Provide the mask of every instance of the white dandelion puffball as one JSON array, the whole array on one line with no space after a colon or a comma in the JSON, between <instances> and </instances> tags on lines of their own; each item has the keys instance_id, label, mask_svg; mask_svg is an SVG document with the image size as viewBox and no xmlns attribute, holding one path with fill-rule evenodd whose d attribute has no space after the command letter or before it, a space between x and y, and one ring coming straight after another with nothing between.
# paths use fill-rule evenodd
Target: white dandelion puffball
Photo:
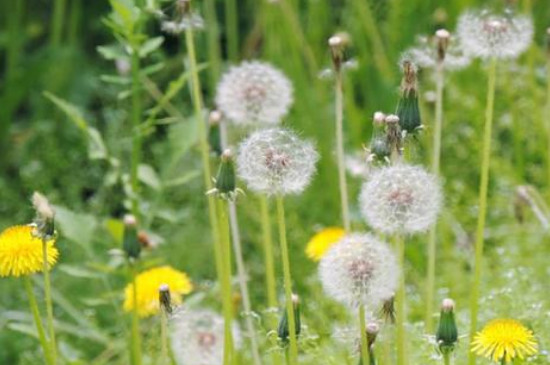
<instances>
[{"instance_id":1,"label":"white dandelion puffball","mask_svg":"<svg viewBox=\"0 0 550 365\"><path fill-rule=\"evenodd\" d=\"M283 195L300 193L307 187L315 170L315 165L319 157L312 143L301 139L289 129L273 128L272 129L262 130L252 133L239 147L237 158L237 172L240 178L244 180L249 188L253 191L269 195Z\"/></svg>"},{"instance_id":2,"label":"white dandelion puffball","mask_svg":"<svg viewBox=\"0 0 550 365\"><path fill-rule=\"evenodd\" d=\"M404 52L401 59L409 59L421 68L430 69L436 67L439 59L437 46L435 39L431 39L425 36L417 38L416 45ZM464 49L457 38L451 37L445 52L445 56L442 64L445 69L449 71L456 71L467 67L471 62L471 58L469 54L464 51Z\"/></svg>"},{"instance_id":3,"label":"white dandelion puffball","mask_svg":"<svg viewBox=\"0 0 550 365\"><path fill-rule=\"evenodd\" d=\"M374 171L364 184L360 193L359 202L363 216L372 228L385 233L412 233L424 231L430 227L435 221L439 212L442 200L442 194L440 184L437 177L425 171L422 167L402 164L384 167Z\"/></svg>"},{"instance_id":4,"label":"white dandelion puffball","mask_svg":"<svg viewBox=\"0 0 550 365\"><path fill-rule=\"evenodd\" d=\"M493 57L505 59L509 59L516 58L528 48L533 38L533 23L530 17L522 15L515 15L507 13L503 15L497 15L486 12L474 12L470 11L462 14L458 20L457 31L458 37L466 52L473 56L485 59Z\"/></svg>"},{"instance_id":5,"label":"white dandelion puffball","mask_svg":"<svg viewBox=\"0 0 550 365\"><path fill-rule=\"evenodd\" d=\"M224 74L218 85L215 99L218 107L231 122L241 125L263 124L272 125L279 123L287 113L293 101L293 91L292 84L283 73L269 64L257 61L245 61L238 66L230 68L228 72Z\"/></svg>"},{"instance_id":6,"label":"white dandelion puffball","mask_svg":"<svg viewBox=\"0 0 550 365\"><path fill-rule=\"evenodd\" d=\"M172 319L171 343L172 349L178 364L185 365L223 365L224 340L224 318L211 310L197 310L181 309L176 313ZM237 326L233 324L233 341L236 348L240 347L241 341L240 332Z\"/></svg>"},{"instance_id":7,"label":"white dandelion puffball","mask_svg":"<svg viewBox=\"0 0 550 365\"><path fill-rule=\"evenodd\" d=\"M338 301L349 306L365 305L369 311L373 311L382 303L393 296L396 290L400 271L395 256L388 246L371 234L352 233L346 236L330 248L320 261L319 274L322 285L326 293Z\"/></svg>"}]
</instances>

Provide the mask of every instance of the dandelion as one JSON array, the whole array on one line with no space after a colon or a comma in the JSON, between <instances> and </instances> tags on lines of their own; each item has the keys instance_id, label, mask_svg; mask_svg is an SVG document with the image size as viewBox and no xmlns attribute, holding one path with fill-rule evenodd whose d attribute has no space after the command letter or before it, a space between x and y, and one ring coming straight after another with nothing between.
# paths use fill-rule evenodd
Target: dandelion
<instances>
[{"instance_id":1,"label":"dandelion","mask_svg":"<svg viewBox=\"0 0 550 365\"><path fill-rule=\"evenodd\" d=\"M35 227L31 225L17 225L5 229L0 235L0 276L5 277L9 276L16 277L24 276L43 271L44 266L43 251L43 244L42 239L35 236L34 233ZM55 246L55 239L51 239L47 241L47 262L50 269L56 263L59 256L59 252Z\"/></svg>"},{"instance_id":2,"label":"dandelion","mask_svg":"<svg viewBox=\"0 0 550 365\"><path fill-rule=\"evenodd\" d=\"M307 244L306 249L306 255L312 260L318 262L324 256L329 249L343 237L345 233L344 229L337 227L328 227L323 229L318 232L311 238Z\"/></svg>"},{"instance_id":3,"label":"dandelion","mask_svg":"<svg viewBox=\"0 0 550 365\"><path fill-rule=\"evenodd\" d=\"M217 88L216 95L216 104L222 113L232 122L238 125L247 125L262 124L273 125L279 123L287 113L293 101L293 89L291 83L282 72L267 63L256 61L245 61L238 66L230 68L228 72L223 76Z\"/></svg>"},{"instance_id":4,"label":"dandelion","mask_svg":"<svg viewBox=\"0 0 550 365\"><path fill-rule=\"evenodd\" d=\"M417 65L413 63L411 59L404 58L401 63L402 64L403 76L401 86L401 97L398 103L396 115L399 117L399 124L402 130L410 134L415 132L420 129L422 125L418 100L417 71Z\"/></svg>"},{"instance_id":5,"label":"dandelion","mask_svg":"<svg viewBox=\"0 0 550 365\"><path fill-rule=\"evenodd\" d=\"M512 319L495 319L486 324L482 331L478 332L475 337L473 342L471 351L476 354L490 359L496 362L500 361L504 364L512 361L516 358L523 359L527 356L536 355L538 346L531 330L530 330L517 321Z\"/></svg>"},{"instance_id":6,"label":"dandelion","mask_svg":"<svg viewBox=\"0 0 550 365\"><path fill-rule=\"evenodd\" d=\"M485 59L494 58L507 59L516 58L528 48L532 40L533 34L533 23L530 17L522 15L515 15L510 13L500 14L494 14L487 11L478 12L476 11L469 11L462 14L458 20L457 33L461 43L467 53L475 57L479 57Z\"/></svg>"},{"instance_id":7,"label":"dandelion","mask_svg":"<svg viewBox=\"0 0 550 365\"><path fill-rule=\"evenodd\" d=\"M159 300L159 287L164 284L170 288L170 292L171 302L176 305L181 304L183 295L188 294L192 291L193 287L191 282L187 275L183 272L176 270L169 266L163 266L144 271L136 276L135 280L135 284L128 284L125 289L125 299L123 309L128 312L136 309L139 316L144 317L158 313L160 309ZM138 287L136 300L134 302L134 291L136 285Z\"/></svg>"},{"instance_id":8,"label":"dandelion","mask_svg":"<svg viewBox=\"0 0 550 365\"><path fill-rule=\"evenodd\" d=\"M173 19L165 20L161 23L161 27L162 31L176 35L181 33L188 29L200 29L204 28L204 21L201 16L191 11L189 4L190 0L176 0L174 6L174 14ZM163 13L161 17L166 17Z\"/></svg>"},{"instance_id":9,"label":"dandelion","mask_svg":"<svg viewBox=\"0 0 550 365\"><path fill-rule=\"evenodd\" d=\"M176 313L172 319L171 341L172 349L178 364L201 365L219 365L223 364L224 352L224 318L210 310L196 310L182 309ZM241 338L239 328L234 324L232 328L232 333L236 348L240 346Z\"/></svg>"},{"instance_id":10,"label":"dandelion","mask_svg":"<svg viewBox=\"0 0 550 365\"><path fill-rule=\"evenodd\" d=\"M237 173L247 184L251 190L268 195L277 195L296 194L302 192L309 183L315 170L315 164L318 159L318 155L312 143L302 140L290 130L278 128L274 128L255 132L240 145L237 160Z\"/></svg>"},{"instance_id":11,"label":"dandelion","mask_svg":"<svg viewBox=\"0 0 550 365\"><path fill-rule=\"evenodd\" d=\"M456 71L467 67L471 62L471 58L469 54L465 52L464 48L458 38L450 36L449 32L443 29L439 29L436 33L435 37L422 36L418 38L415 45L404 52L402 57L412 60L419 68L426 69L435 69L440 61L442 61L443 68L448 71ZM441 56L441 50L438 44L442 38L446 39L446 45L443 59Z\"/></svg>"},{"instance_id":12,"label":"dandelion","mask_svg":"<svg viewBox=\"0 0 550 365\"><path fill-rule=\"evenodd\" d=\"M388 246L373 235L353 233L346 236L336 244L332 246L320 261L319 274L321 282L326 293L338 301L349 306L357 306L362 303L372 310L394 295L397 285L397 281L400 271L395 256Z\"/></svg>"},{"instance_id":13,"label":"dandelion","mask_svg":"<svg viewBox=\"0 0 550 365\"><path fill-rule=\"evenodd\" d=\"M428 173L421 167L402 164L377 169L364 184L362 188L359 200L362 213L368 224L377 230L386 233L413 233L423 231L430 227L436 220L441 205L442 195L440 185L436 177Z\"/></svg>"}]
</instances>

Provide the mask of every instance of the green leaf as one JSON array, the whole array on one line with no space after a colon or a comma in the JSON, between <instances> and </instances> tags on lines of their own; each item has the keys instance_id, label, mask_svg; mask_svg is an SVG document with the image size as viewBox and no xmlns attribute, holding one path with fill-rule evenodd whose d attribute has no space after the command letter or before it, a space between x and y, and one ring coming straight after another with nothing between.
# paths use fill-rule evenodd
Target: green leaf
<instances>
[{"instance_id":1,"label":"green leaf","mask_svg":"<svg viewBox=\"0 0 550 365\"><path fill-rule=\"evenodd\" d=\"M117 45L97 46L96 49L101 55L101 56L107 60L128 59L129 59L128 55L120 45L116 44Z\"/></svg>"},{"instance_id":2,"label":"green leaf","mask_svg":"<svg viewBox=\"0 0 550 365\"><path fill-rule=\"evenodd\" d=\"M105 222L105 226L107 230L116 242L117 242L118 246L121 246L122 244L124 232L124 225L121 219L109 219Z\"/></svg>"},{"instance_id":3,"label":"green leaf","mask_svg":"<svg viewBox=\"0 0 550 365\"><path fill-rule=\"evenodd\" d=\"M98 224L96 219L93 215L73 212L66 208L59 206L55 206L56 216L56 221L63 237L81 245L87 250L89 250L89 246L95 233Z\"/></svg>"},{"instance_id":4,"label":"green leaf","mask_svg":"<svg viewBox=\"0 0 550 365\"><path fill-rule=\"evenodd\" d=\"M164 41L164 37L160 36L161 37L157 37L149 39L141 46L138 52L140 58L144 58L145 57L156 50L162 45Z\"/></svg>"},{"instance_id":5,"label":"green leaf","mask_svg":"<svg viewBox=\"0 0 550 365\"><path fill-rule=\"evenodd\" d=\"M189 120L174 124L170 127L169 134L169 139L172 151L172 155L171 157L173 161L177 161L184 155L188 152L188 150L198 142L199 135L198 130L198 126L193 117Z\"/></svg>"},{"instance_id":6,"label":"green leaf","mask_svg":"<svg viewBox=\"0 0 550 365\"><path fill-rule=\"evenodd\" d=\"M102 275L98 273L80 265L79 266L73 265L64 264L60 264L56 266L59 270L73 277L78 278L84 278L93 279L100 278Z\"/></svg>"},{"instance_id":7,"label":"green leaf","mask_svg":"<svg viewBox=\"0 0 550 365\"><path fill-rule=\"evenodd\" d=\"M197 177L201 174L199 170L194 170L173 179L167 180L164 184L165 187L177 187L185 184L193 179Z\"/></svg>"},{"instance_id":8,"label":"green leaf","mask_svg":"<svg viewBox=\"0 0 550 365\"><path fill-rule=\"evenodd\" d=\"M149 165L144 164L140 164L138 168L138 176L139 180L148 186L155 190L160 191L162 187L162 184L157 174L153 168Z\"/></svg>"}]
</instances>

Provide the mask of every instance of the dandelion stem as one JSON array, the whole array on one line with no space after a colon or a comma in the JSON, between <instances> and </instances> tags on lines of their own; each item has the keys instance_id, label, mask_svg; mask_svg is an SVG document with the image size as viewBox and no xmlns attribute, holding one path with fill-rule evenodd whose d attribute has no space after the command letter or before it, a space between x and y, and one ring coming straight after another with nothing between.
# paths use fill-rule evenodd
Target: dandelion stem
<instances>
[{"instance_id":1,"label":"dandelion stem","mask_svg":"<svg viewBox=\"0 0 550 365\"><path fill-rule=\"evenodd\" d=\"M65 11L66 0L55 0L54 5L51 25L50 42L50 47L56 47L60 44L63 27L63 23Z\"/></svg>"},{"instance_id":2,"label":"dandelion stem","mask_svg":"<svg viewBox=\"0 0 550 365\"><path fill-rule=\"evenodd\" d=\"M289 256L286 232L286 227L284 207L283 197L281 195L277 195L276 199L278 223L282 260L284 278L285 300L288 320L290 349L289 352L289 365L293 365L297 364L297 358L298 354L296 332L296 325L294 313L294 307L292 299L292 287Z\"/></svg>"},{"instance_id":3,"label":"dandelion stem","mask_svg":"<svg viewBox=\"0 0 550 365\"><path fill-rule=\"evenodd\" d=\"M436 95L435 122L433 140L432 171L435 176L439 175L440 169L441 141L443 118L443 100L444 78L444 71L443 62L439 61L436 67ZM426 316L425 320L427 333L433 333L433 307L435 288L435 272L437 231L437 222L431 228L429 233L428 248L427 292L426 301Z\"/></svg>"},{"instance_id":4,"label":"dandelion stem","mask_svg":"<svg viewBox=\"0 0 550 365\"><path fill-rule=\"evenodd\" d=\"M239 42L238 35L238 17L237 4L236 0L225 0L225 20L226 26L227 46L227 50L228 58L232 61L236 61L238 58L238 46Z\"/></svg>"},{"instance_id":5,"label":"dandelion stem","mask_svg":"<svg viewBox=\"0 0 550 365\"><path fill-rule=\"evenodd\" d=\"M267 297L267 301L268 307L273 308L277 307L276 286L274 263L273 246L271 221L269 211L268 198L264 195L259 196L261 215L262 240L264 248L264 256L266 277Z\"/></svg>"},{"instance_id":6,"label":"dandelion stem","mask_svg":"<svg viewBox=\"0 0 550 365\"><path fill-rule=\"evenodd\" d=\"M222 289L223 314L224 318L224 365L228 365L232 364L233 356L232 322L233 318L233 307L231 289L231 252L230 231L228 215L228 209L227 202L222 199L218 199L218 206L220 229L220 250L223 261L223 272L221 285Z\"/></svg>"},{"instance_id":7,"label":"dandelion stem","mask_svg":"<svg viewBox=\"0 0 550 365\"><path fill-rule=\"evenodd\" d=\"M137 279L136 281L137 271L136 264L131 262L130 261L131 278L132 276L133 296L132 301L133 303L131 325L131 363L134 365L141 365L142 361L141 350L141 343L139 323L138 305L137 302L138 294Z\"/></svg>"},{"instance_id":8,"label":"dandelion stem","mask_svg":"<svg viewBox=\"0 0 550 365\"><path fill-rule=\"evenodd\" d=\"M49 272L49 265L47 259L47 240L42 239L43 255L43 264L44 286L44 291L46 307L47 317L47 323L49 339L49 344L51 352L52 362L55 364L57 361L57 350L55 336L55 332L53 320L53 308L51 296L51 286Z\"/></svg>"},{"instance_id":9,"label":"dandelion stem","mask_svg":"<svg viewBox=\"0 0 550 365\"><path fill-rule=\"evenodd\" d=\"M475 246L474 280L471 289L471 299L470 342L473 341L476 331L477 324L478 306L483 256L484 234L487 206L487 197L489 176L491 141L495 89L497 60L493 57L490 62L488 78L487 104L486 108L481 169L481 176L479 190L479 207ZM470 351L468 362L469 365L475 364L476 358L474 353Z\"/></svg>"},{"instance_id":10,"label":"dandelion stem","mask_svg":"<svg viewBox=\"0 0 550 365\"><path fill-rule=\"evenodd\" d=\"M206 0L204 7L205 20L208 25L206 29L208 44L208 53L210 76L210 89L214 91L220 74L221 66L221 54L219 38L219 27L217 17L216 15L215 0Z\"/></svg>"},{"instance_id":11,"label":"dandelion stem","mask_svg":"<svg viewBox=\"0 0 550 365\"><path fill-rule=\"evenodd\" d=\"M29 276L25 276L23 279L28 298L31 311L37 329L38 335L39 340L43 350L45 359L45 363L49 365L55 364L52 360L51 351L50 347L49 347L44 328L40 315L38 307L36 298L33 291L32 286L31 280Z\"/></svg>"},{"instance_id":12,"label":"dandelion stem","mask_svg":"<svg viewBox=\"0 0 550 365\"><path fill-rule=\"evenodd\" d=\"M398 234L395 238L395 243L399 265L401 272L400 274L398 290L396 294L395 306L396 314L396 332L397 354L397 365L404 365L407 363L405 355L406 354L405 333L405 321L406 317L405 310L405 283L404 264L405 258L404 239Z\"/></svg>"},{"instance_id":13,"label":"dandelion stem","mask_svg":"<svg viewBox=\"0 0 550 365\"><path fill-rule=\"evenodd\" d=\"M368 343L366 331L365 311L363 303L360 303L358 309L360 337L361 351L361 355L362 363L370 365L371 364L370 359L370 353L368 347Z\"/></svg>"},{"instance_id":14,"label":"dandelion stem","mask_svg":"<svg viewBox=\"0 0 550 365\"><path fill-rule=\"evenodd\" d=\"M336 146L338 169L338 173L342 214L343 226L346 232L350 232L350 222L349 209L348 194L344 161L343 121L343 95L342 74L340 70L337 70L335 77L335 97L336 119L335 131L336 133Z\"/></svg>"},{"instance_id":15,"label":"dandelion stem","mask_svg":"<svg viewBox=\"0 0 550 365\"><path fill-rule=\"evenodd\" d=\"M164 365L169 363L168 349L167 318L166 311L163 309L161 309L160 328L161 350L161 364Z\"/></svg>"},{"instance_id":16,"label":"dandelion stem","mask_svg":"<svg viewBox=\"0 0 550 365\"><path fill-rule=\"evenodd\" d=\"M443 359L444 365L450 365L451 363L451 355L448 353L444 353L443 355Z\"/></svg>"},{"instance_id":17,"label":"dandelion stem","mask_svg":"<svg viewBox=\"0 0 550 365\"><path fill-rule=\"evenodd\" d=\"M546 103L547 135L547 174L548 172L547 179L548 183L550 183L550 50L549 48L547 57L546 74L546 88L547 86L546 95L547 98Z\"/></svg>"}]
</instances>

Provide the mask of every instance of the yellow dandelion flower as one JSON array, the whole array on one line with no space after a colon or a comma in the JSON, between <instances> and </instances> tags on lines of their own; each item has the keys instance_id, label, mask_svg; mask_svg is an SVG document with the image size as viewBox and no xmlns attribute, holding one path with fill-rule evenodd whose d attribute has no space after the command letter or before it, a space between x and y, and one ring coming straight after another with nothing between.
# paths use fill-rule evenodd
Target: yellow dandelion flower
<instances>
[{"instance_id":1,"label":"yellow dandelion flower","mask_svg":"<svg viewBox=\"0 0 550 365\"><path fill-rule=\"evenodd\" d=\"M481 356L489 358L496 362L500 361L511 362L514 358L518 357L522 359L527 356L533 355L537 353L537 344L534 338L532 331L528 329L519 322L511 319L496 319L491 321L479 332L476 335L473 342L471 351Z\"/></svg>"},{"instance_id":2,"label":"yellow dandelion flower","mask_svg":"<svg viewBox=\"0 0 550 365\"><path fill-rule=\"evenodd\" d=\"M0 235L0 277L5 277L9 276L18 277L32 274L43 271L43 244L41 239L34 236L33 233L34 227L29 225L17 225L5 229ZM56 263L59 255L58 249L54 246L55 239L47 241L47 260L50 268Z\"/></svg>"},{"instance_id":3,"label":"yellow dandelion flower","mask_svg":"<svg viewBox=\"0 0 550 365\"><path fill-rule=\"evenodd\" d=\"M343 237L345 233L344 229L337 227L328 227L323 229L314 235L309 241L306 247L306 255L312 260L317 262L321 260L324 255L333 244L337 242Z\"/></svg>"},{"instance_id":4,"label":"yellow dandelion flower","mask_svg":"<svg viewBox=\"0 0 550 365\"><path fill-rule=\"evenodd\" d=\"M182 303L182 295L190 293L193 288L192 284L186 273L176 270L169 266L164 266L160 267L154 268L145 271L137 275L135 279L137 287L137 311L140 317L146 317L158 313L160 308L159 303L159 287L164 284L168 285L170 292L172 303L176 305ZM128 312L134 310L134 285L131 283L125 287L125 300L123 306L124 310Z\"/></svg>"}]
</instances>

